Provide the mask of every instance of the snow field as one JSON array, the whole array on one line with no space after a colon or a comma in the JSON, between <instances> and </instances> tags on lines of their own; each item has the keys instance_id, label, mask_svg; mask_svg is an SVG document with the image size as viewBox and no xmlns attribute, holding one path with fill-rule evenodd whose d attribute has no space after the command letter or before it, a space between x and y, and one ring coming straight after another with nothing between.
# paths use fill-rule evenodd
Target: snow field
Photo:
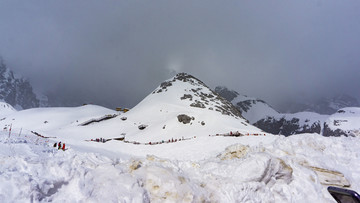
<instances>
[{"instance_id":1,"label":"snow field","mask_svg":"<svg viewBox=\"0 0 360 203\"><path fill-rule=\"evenodd\" d=\"M124 156L110 157L105 154L90 152L83 152L71 149L64 152L53 148L47 141L40 142L35 139L12 137L2 134L0 141L0 175L0 202L22 202L26 201L43 202L51 201L56 202L182 202L199 202L204 201L219 202L333 202L326 190L326 185L321 183L321 174L312 169L316 167L340 172L350 184L352 189L359 191L360 168L359 144L353 144L359 138L326 138L315 134L297 135L286 138L280 136L272 143L246 145L240 144L235 144L223 149L220 153L201 160L182 160L163 158L151 155L132 157ZM337 181L338 177L324 177L331 181Z\"/></svg>"}]
</instances>

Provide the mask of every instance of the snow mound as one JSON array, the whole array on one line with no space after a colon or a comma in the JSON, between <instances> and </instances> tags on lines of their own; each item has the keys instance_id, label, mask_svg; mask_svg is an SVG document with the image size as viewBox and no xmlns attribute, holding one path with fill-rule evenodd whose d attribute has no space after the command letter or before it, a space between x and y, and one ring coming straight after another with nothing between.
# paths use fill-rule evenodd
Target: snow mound
<instances>
[{"instance_id":1,"label":"snow mound","mask_svg":"<svg viewBox=\"0 0 360 203\"><path fill-rule=\"evenodd\" d=\"M0 121L0 126L6 127L12 125L13 128L22 128L30 131L50 131L57 130L71 126L75 126L80 124L83 122L96 118L111 114L111 115L117 112L100 106L92 105L84 105L86 106L74 107L63 107L41 108L34 108L15 112L7 116L7 117Z\"/></svg>"},{"instance_id":2,"label":"snow mound","mask_svg":"<svg viewBox=\"0 0 360 203\"><path fill-rule=\"evenodd\" d=\"M275 142L264 144L258 142L248 146L240 144L231 145L219 154L228 154L235 151L247 151L240 156L227 159L215 155L198 161L170 159L149 155L145 157L133 157L117 154L114 158L103 153L96 153L93 149L81 152L71 148L66 151L58 150L52 147L47 138L40 139L33 135L19 136L13 136L9 138L7 134L0 134L0 202L6 202L104 202L256 202L325 202L334 201L325 188L329 185L347 186L354 190L360 191L359 177L360 158L360 145L359 138L345 137L332 137L328 138L310 134L287 137L278 137Z\"/></svg>"}]
</instances>

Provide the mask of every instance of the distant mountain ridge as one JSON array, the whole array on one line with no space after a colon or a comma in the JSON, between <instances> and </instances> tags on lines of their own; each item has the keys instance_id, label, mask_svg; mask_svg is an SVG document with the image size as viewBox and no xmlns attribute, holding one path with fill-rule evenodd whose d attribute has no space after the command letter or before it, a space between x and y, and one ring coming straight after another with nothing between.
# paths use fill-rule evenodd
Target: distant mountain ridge
<instances>
[{"instance_id":1,"label":"distant mountain ridge","mask_svg":"<svg viewBox=\"0 0 360 203\"><path fill-rule=\"evenodd\" d=\"M40 101L34 92L30 82L22 77L16 77L13 71L6 67L2 59L0 59L0 100L1 100L11 105L17 109L25 109L32 108L40 106Z\"/></svg>"},{"instance_id":2,"label":"distant mountain ridge","mask_svg":"<svg viewBox=\"0 0 360 203\"><path fill-rule=\"evenodd\" d=\"M340 129L345 125L340 125L342 119L338 119L341 112L349 112L350 110L345 108L343 111L344 106L358 104L351 97L347 96L336 97L336 99L328 100L330 102L323 104L326 105L322 109L330 109L325 107L329 106L333 108L339 107L341 109L336 111L336 113L331 115L324 115L314 112L307 111L295 113L279 113L264 101L255 98L247 97L225 87L216 87L215 91L222 96L230 101L250 123L266 132L274 134L281 134L286 136L303 133L317 133L326 136L338 136L343 135L350 136L359 133L353 133L359 131L356 129ZM359 114L351 114L352 116L344 122L352 122ZM319 110L321 108L321 104L317 104ZM349 101L351 102L344 102Z\"/></svg>"}]
</instances>

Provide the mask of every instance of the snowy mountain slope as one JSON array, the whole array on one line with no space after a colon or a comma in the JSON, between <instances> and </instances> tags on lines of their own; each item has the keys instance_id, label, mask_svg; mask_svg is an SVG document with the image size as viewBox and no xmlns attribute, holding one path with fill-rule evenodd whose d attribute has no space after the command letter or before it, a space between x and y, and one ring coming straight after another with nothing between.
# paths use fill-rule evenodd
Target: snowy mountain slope
<instances>
[{"instance_id":1,"label":"snowy mountain slope","mask_svg":"<svg viewBox=\"0 0 360 203\"><path fill-rule=\"evenodd\" d=\"M5 116L13 113L17 111L11 106L11 105L4 102L0 102L0 117L4 117Z\"/></svg>"},{"instance_id":2,"label":"snowy mountain slope","mask_svg":"<svg viewBox=\"0 0 360 203\"><path fill-rule=\"evenodd\" d=\"M339 110L334 114L329 117L328 118L325 122L324 125L324 130L323 135L326 136L339 136L343 135L348 136L360 136L360 108L354 107L347 107L349 108L344 108Z\"/></svg>"},{"instance_id":3,"label":"snowy mountain slope","mask_svg":"<svg viewBox=\"0 0 360 203\"><path fill-rule=\"evenodd\" d=\"M4 128L5 127L12 126L12 128L20 129L22 128L26 130L44 132L49 132L54 131L71 126L76 126L85 121L95 118L101 117L108 114L114 114L118 112L106 108L94 105L84 105L86 106L74 107L64 107L42 108L34 108L15 112L4 117L0 122L0 127Z\"/></svg>"},{"instance_id":4,"label":"snowy mountain slope","mask_svg":"<svg viewBox=\"0 0 360 203\"><path fill-rule=\"evenodd\" d=\"M272 107L262 100L241 95L235 91L227 89L226 87L216 87L215 90L217 92L222 96L229 99L236 107L241 112L244 117L250 121L250 123L263 130L266 132L274 134L281 134L286 136L295 134L306 133L321 133L321 129L324 122L327 116L325 116L315 113L309 112L305 112L290 114L283 114L276 111Z\"/></svg>"}]
</instances>

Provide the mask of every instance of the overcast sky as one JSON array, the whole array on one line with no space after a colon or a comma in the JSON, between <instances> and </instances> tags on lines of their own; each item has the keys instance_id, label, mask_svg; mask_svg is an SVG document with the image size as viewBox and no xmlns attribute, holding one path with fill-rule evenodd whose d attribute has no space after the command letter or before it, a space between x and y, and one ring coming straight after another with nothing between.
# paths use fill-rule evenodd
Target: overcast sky
<instances>
[{"instance_id":1,"label":"overcast sky","mask_svg":"<svg viewBox=\"0 0 360 203\"><path fill-rule=\"evenodd\" d=\"M132 107L138 103L162 82L171 77L177 72L189 72L213 88L218 85L224 85L243 94L261 98L274 105L285 100L294 100L345 93L360 98L360 0L270 0L197 1L183 0L179 1L89 0L22 0L0 0L0 53L8 67L17 73L29 79L35 88L43 92L52 92L59 100L63 99L105 105L109 107L120 106Z\"/></svg>"}]
</instances>

